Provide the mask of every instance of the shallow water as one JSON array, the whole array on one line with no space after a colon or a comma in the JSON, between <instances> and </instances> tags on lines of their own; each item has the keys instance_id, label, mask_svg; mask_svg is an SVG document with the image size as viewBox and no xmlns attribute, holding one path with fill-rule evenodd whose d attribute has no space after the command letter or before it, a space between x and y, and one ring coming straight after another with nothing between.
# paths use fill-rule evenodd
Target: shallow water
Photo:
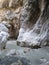
<instances>
[{"instance_id":1,"label":"shallow water","mask_svg":"<svg viewBox=\"0 0 49 65\"><path fill-rule=\"evenodd\" d=\"M16 45L16 41L11 41L7 42L7 45L5 50L1 51L0 56L1 57L7 56L6 55L11 49L15 49L19 51L20 52L20 56L24 57L30 60L30 62L34 65L41 65L41 64L46 62L49 61L49 47L48 46L46 47L41 48L37 49L31 49L25 53L24 54L24 49L28 49L25 47L21 47ZM45 58L46 61L44 61ZM41 59L43 60L40 60Z\"/></svg>"}]
</instances>

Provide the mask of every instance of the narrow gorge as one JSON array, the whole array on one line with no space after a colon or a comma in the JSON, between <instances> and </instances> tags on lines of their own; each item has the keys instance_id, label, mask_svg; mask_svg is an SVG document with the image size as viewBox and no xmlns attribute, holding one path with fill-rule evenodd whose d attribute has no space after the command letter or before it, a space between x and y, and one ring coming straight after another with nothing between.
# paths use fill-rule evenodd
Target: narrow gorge
<instances>
[{"instance_id":1,"label":"narrow gorge","mask_svg":"<svg viewBox=\"0 0 49 65\"><path fill-rule=\"evenodd\" d=\"M24 0L19 0L21 1L17 0L19 1L15 0L4 0L2 1L0 0L0 22L4 22L2 23L5 24L8 28L9 30L10 38L14 38L17 39L17 45L23 46L34 47L35 46L36 47L40 47L44 46L49 45L49 1L47 0L40 0L42 1L38 0L26 0L28 1ZM8 27L7 24L5 23L9 23L8 24L12 26L10 27Z\"/></svg>"},{"instance_id":2,"label":"narrow gorge","mask_svg":"<svg viewBox=\"0 0 49 65\"><path fill-rule=\"evenodd\" d=\"M0 0L0 65L49 65L49 0Z\"/></svg>"}]
</instances>

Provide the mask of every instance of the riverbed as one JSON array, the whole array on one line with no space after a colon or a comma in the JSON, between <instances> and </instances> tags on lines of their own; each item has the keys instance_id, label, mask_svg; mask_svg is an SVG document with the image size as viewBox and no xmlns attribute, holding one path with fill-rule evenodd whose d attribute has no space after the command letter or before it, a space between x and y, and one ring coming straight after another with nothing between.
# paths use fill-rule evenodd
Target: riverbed
<instances>
[{"instance_id":1,"label":"riverbed","mask_svg":"<svg viewBox=\"0 0 49 65\"><path fill-rule=\"evenodd\" d=\"M36 49L32 49L25 47L21 47L16 45L16 40L10 40L12 41L8 41L6 47L6 49L1 51L0 52L0 58L4 58L6 55L7 57L7 55L10 51L11 50L16 50L17 56L23 57L27 59L31 62L32 65L40 65L44 64L42 65L46 64L44 65L49 65L49 50L49 46L41 48ZM48 64L47 64L47 63L48 63Z\"/></svg>"}]
</instances>

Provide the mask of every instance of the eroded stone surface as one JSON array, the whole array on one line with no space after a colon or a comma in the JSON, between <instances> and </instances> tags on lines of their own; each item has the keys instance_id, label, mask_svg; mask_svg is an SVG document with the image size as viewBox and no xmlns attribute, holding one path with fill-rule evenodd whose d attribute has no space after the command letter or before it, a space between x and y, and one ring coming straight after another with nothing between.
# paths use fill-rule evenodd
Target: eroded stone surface
<instances>
[{"instance_id":1,"label":"eroded stone surface","mask_svg":"<svg viewBox=\"0 0 49 65\"><path fill-rule=\"evenodd\" d=\"M21 21L21 27L20 27L19 36L18 36L18 42L20 46L28 46L28 47L42 47L43 46L49 45L49 37L48 36L49 36L49 32L48 31L49 31L49 7L48 7L49 5L47 6L47 11L45 11L45 13L43 12L45 9L44 7L46 6L44 3L45 3L45 1L38 1L38 0L28 0L25 5L23 7L21 11L21 17L20 17L20 21ZM39 4L41 2L41 4ZM45 14L43 15L43 13ZM46 12L46 15L45 15ZM41 4L42 4L42 5ZM41 7L40 7L41 6Z\"/></svg>"},{"instance_id":2,"label":"eroded stone surface","mask_svg":"<svg viewBox=\"0 0 49 65\"><path fill-rule=\"evenodd\" d=\"M0 65L31 65L30 61L25 58L21 57L14 56L16 57L10 56L6 56L8 57L4 57L2 60L1 58Z\"/></svg>"},{"instance_id":3,"label":"eroded stone surface","mask_svg":"<svg viewBox=\"0 0 49 65\"><path fill-rule=\"evenodd\" d=\"M1 22L5 21L9 23L10 21L11 26L9 30L10 38L18 39L17 40L19 43L20 41L20 46L26 46L35 48L36 47L40 47L44 46L49 45L49 6L48 8L49 4L49 0L48 2L44 0L39 1L41 0L26 0L28 1L24 0L2 0L4 1L0 0L1 5L0 3L1 7L0 5L0 22ZM47 8L46 6L47 3ZM12 25L11 23L12 21Z\"/></svg>"}]
</instances>

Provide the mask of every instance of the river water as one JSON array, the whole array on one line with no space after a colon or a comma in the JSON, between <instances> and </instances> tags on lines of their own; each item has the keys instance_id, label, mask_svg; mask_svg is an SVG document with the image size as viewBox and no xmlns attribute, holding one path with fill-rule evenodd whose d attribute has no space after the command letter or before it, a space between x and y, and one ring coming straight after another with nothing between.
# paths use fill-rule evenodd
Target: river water
<instances>
[{"instance_id":1,"label":"river water","mask_svg":"<svg viewBox=\"0 0 49 65\"><path fill-rule=\"evenodd\" d=\"M21 47L16 45L16 41L12 40L13 41L8 41L7 44L6 49L1 51L0 54L0 58L5 57L10 50L15 49L17 51L19 51L19 55L22 57L24 57L30 60L30 62L34 65L41 65L43 63L43 65L44 65L44 63L49 62L49 47L48 46L46 47L41 48L37 49L29 49L29 52L27 49L29 48L23 47ZM24 53L24 49L26 52L27 53Z\"/></svg>"}]
</instances>

